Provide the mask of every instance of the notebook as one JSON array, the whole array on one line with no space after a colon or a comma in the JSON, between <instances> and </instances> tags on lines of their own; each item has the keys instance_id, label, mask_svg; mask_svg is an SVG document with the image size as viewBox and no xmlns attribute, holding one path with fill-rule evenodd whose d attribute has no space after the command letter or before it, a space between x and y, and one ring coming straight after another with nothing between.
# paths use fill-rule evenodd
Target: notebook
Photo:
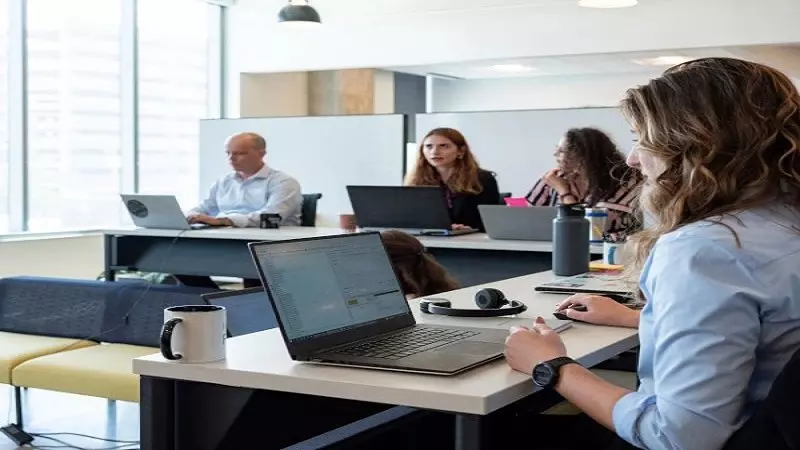
<instances>
[{"instance_id":1,"label":"notebook","mask_svg":"<svg viewBox=\"0 0 800 450\"><path fill-rule=\"evenodd\" d=\"M559 278L549 282L543 283L535 287L536 291L544 292L563 293L582 293L604 295L608 295L627 296L631 294L630 287L624 280L621 274L617 272L590 272L569 277Z\"/></svg>"}]
</instances>

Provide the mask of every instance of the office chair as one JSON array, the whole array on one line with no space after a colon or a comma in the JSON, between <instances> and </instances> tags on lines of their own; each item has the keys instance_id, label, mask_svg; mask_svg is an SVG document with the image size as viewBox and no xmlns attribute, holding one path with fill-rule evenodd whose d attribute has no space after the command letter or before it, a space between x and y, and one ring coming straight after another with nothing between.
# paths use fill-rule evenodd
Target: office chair
<instances>
[{"instance_id":1,"label":"office chair","mask_svg":"<svg viewBox=\"0 0 800 450\"><path fill-rule=\"evenodd\" d=\"M741 428L730 437L722 450L791 450L800 449L800 428L796 425L800 423L800 350L798 350L784 367L774 382L766 399L757 407L754 415L749 418Z\"/></svg>"},{"instance_id":2,"label":"office chair","mask_svg":"<svg viewBox=\"0 0 800 450\"><path fill-rule=\"evenodd\" d=\"M301 209L301 226L308 227L314 227L316 222L317 208L318 200L324 196L320 193L312 193L310 194L303 194L303 199Z\"/></svg>"}]
</instances>

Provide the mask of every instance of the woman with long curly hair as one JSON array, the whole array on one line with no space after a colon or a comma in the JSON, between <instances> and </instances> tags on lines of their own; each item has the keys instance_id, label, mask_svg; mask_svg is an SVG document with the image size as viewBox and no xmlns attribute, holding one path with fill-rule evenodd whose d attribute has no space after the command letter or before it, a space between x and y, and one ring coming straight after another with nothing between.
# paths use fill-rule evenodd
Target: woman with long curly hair
<instances>
[{"instance_id":1,"label":"woman with long curly hair","mask_svg":"<svg viewBox=\"0 0 800 450\"><path fill-rule=\"evenodd\" d=\"M452 222L456 228L468 227L484 231L484 227L478 209L479 204L500 204L500 195L496 179L491 172L481 169L464 136L457 130L450 128L436 128L427 133L419 147L415 166L406 179L406 186L440 186L445 197Z\"/></svg>"},{"instance_id":2,"label":"woman with long curly hair","mask_svg":"<svg viewBox=\"0 0 800 450\"><path fill-rule=\"evenodd\" d=\"M383 243L402 288L407 298L412 299L458 289L458 284L424 247L413 235L397 230L387 230L380 233Z\"/></svg>"},{"instance_id":3,"label":"woman with long curly hair","mask_svg":"<svg viewBox=\"0 0 800 450\"><path fill-rule=\"evenodd\" d=\"M533 206L554 206L558 204L583 203L590 207L607 208L609 215L605 231L610 233L629 232L636 229L639 223L632 214L634 205L642 179L638 171L632 170L626 166L625 156L607 134L597 128L586 127L569 129L559 142L554 154L558 166L543 175L526 195L526 199Z\"/></svg>"},{"instance_id":4,"label":"woman with long curly hair","mask_svg":"<svg viewBox=\"0 0 800 450\"><path fill-rule=\"evenodd\" d=\"M629 90L621 106L639 139L627 161L644 174L646 180L639 201L654 223L633 237L640 290L647 302L640 314L631 313L633 325L638 325L641 346L638 373L641 383L637 391L614 386L568 359L558 360L549 383L534 376L634 447L653 449L721 449L735 435L767 395L774 380L800 346L800 94L791 80L779 71L759 64L728 58L706 58L678 65L645 85ZM539 363L568 355L560 337L537 319L533 330L514 330L507 341L506 358L512 368L527 373L547 367ZM610 301L597 296L582 318L593 323L608 324Z\"/></svg>"}]
</instances>

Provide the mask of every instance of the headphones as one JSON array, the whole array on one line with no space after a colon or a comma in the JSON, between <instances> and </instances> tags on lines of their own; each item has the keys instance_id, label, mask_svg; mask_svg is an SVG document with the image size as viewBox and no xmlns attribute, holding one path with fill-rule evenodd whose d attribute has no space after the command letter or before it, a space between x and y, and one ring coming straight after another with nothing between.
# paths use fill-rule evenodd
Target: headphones
<instances>
[{"instance_id":1,"label":"headphones","mask_svg":"<svg viewBox=\"0 0 800 450\"><path fill-rule=\"evenodd\" d=\"M479 290L475 295L475 302L480 309L457 309L451 308L451 301L444 299L438 298L420 299L420 310L424 313L463 317L494 317L519 314L527 310L527 306L519 301L507 299L502 291L494 288L487 288ZM501 307L505 305L510 305L506 308Z\"/></svg>"}]
</instances>

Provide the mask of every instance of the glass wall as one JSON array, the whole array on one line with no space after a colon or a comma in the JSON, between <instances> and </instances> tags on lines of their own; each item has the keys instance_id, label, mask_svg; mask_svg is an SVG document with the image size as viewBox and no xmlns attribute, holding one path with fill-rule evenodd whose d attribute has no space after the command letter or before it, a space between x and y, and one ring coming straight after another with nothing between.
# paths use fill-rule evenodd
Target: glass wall
<instances>
[{"instance_id":1,"label":"glass wall","mask_svg":"<svg viewBox=\"0 0 800 450\"><path fill-rule=\"evenodd\" d=\"M8 135L9 127L8 106L9 102L8 93L8 74L9 60L8 56L9 44L8 32L9 24L9 0L0 0L0 233L6 233L9 229L9 188L8 165L9 161L8 146Z\"/></svg>"},{"instance_id":2,"label":"glass wall","mask_svg":"<svg viewBox=\"0 0 800 450\"><path fill-rule=\"evenodd\" d=\"M195 0L138 0L139 79L138 89L139 101L139 190L144 193L168 193L176 195L184 209L190 208L198 199L198 119L209 118L209 70L211 49L209 19L212 6Z\"/></svg>"},{"instance_id":3,"label":"glass wall","mask_svg":"<svg viewBox=\"0 0 800 450\"><path fill-rule=\"evenodd\" d=\"M121 192L153 192L175 194L186 209L198 200L198 119L219 117L221 60L221 7L197 0L0 0L0 232L92 229L127 222L127 215L119 198ZM13 32L10 11L25 11L25 42L15 42L23 33ZM9 69L25 68L23 85L16 76L9 81ZM8 130L27 130L26 139ZM27 64L20 65L19 54Z\"/></svg>"},{"instance_id":4,"label":"glass wall","mask_svg":"<svg viewBox=\"0 0 800 450\"><path fill-rule=\"evenodd\" d=\"M32 231L44 231L56 229L74 229L120 223L121 124L120 43L121 6L119 2L106 0L28 0L27 8L28 102L28 215L27 228Z\"/></svg>"}]
</instances>

